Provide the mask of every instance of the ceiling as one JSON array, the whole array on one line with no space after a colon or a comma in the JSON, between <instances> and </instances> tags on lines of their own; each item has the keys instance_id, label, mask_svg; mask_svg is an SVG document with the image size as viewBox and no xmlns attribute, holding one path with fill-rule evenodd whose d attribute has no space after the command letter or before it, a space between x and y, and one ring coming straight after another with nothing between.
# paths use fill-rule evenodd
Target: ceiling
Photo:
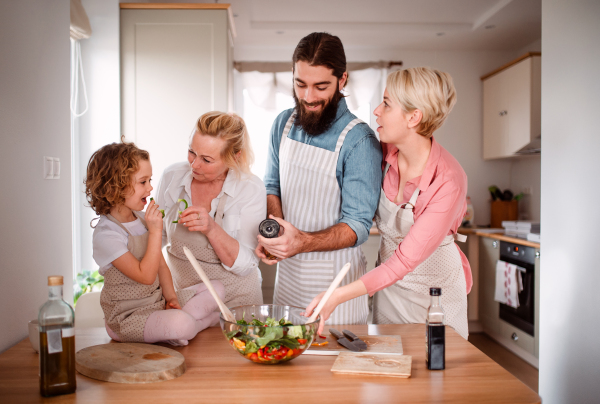
<instances>
[{"instance_id":1,"label":"ceiling","mask_svg":"<svg viewBox=\"0 0 600 404\"><path fill-rule=\"evenodd\" d=\"M511 50L523 47L541 38L541 0L315 0L292 1L288 0L230 0L237 32L236 47L268 47L295 46L300 38L311 32L324 30L341 37L346 48L372 47L387 49L438 50Z\"/></svg>"},{"instance_id":2,"label":"ceiling","mask_svg":"<svg viewBox=\"0 0 600 404\"><path fill-rule=\"evenodd\" d=\"M258 49L264 54L265 50L295 47L300 38L313 31L327 31L341 38L346 49L458 50L517 50L541 38L541 0L317 0L222 0L215 2L231 4L237 33L235 41L236 51ZM150 2L201 2L180 0L150 0Z\"/></svg>"}]
</instances>

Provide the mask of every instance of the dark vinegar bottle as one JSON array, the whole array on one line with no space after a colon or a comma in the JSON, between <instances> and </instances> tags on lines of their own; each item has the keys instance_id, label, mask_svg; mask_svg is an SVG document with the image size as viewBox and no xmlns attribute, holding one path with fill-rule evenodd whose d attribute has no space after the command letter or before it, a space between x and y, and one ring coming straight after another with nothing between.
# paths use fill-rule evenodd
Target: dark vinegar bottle
<instances>
[{"instance_id":1,"label":"dark vinegar bottle","mask_svg":"<svg viewBox=\"0 0 600 404\"><path fill-rule=\"evenodd\" d=\"M427 316L426 325L426 351L427 368L430 370L440 370L445 369L445 336L444 313L440 303L441 288L430 288L430 305Z\"/></svg>"},{"instance_id":2,"label":"dark vinegar bottle","mask_svg":"<svg viewBox=\"0 0 600 404\"><path fill-rule=\"evenodd\" d=\"M45 397L73 393L76 389L74 314L73 309L62 299L63 277L59 276L48 276L49 299L41 308L38 316L40 336L40 394Z\"/></svg>"}]
</instances>

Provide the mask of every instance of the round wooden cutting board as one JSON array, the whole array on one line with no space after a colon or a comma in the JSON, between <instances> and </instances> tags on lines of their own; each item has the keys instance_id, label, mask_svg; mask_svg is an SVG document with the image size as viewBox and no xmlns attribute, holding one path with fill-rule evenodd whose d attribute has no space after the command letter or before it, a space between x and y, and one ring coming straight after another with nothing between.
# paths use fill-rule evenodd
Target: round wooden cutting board
<instances>
[{"instance_id":1,"label":"round wooden cutting board","mask_svg":"<svg viewBox=\"0 0 600 404\"><path fill-rule=\"evenodd\" d=\"M88 377L99 380L117 383L150 383L174 379L182 375L186 369L184 357L177 351L161 346L139 343L110 343L86 348L76 353L76 368L78 372Z\"/></svg>"}]
</instances>

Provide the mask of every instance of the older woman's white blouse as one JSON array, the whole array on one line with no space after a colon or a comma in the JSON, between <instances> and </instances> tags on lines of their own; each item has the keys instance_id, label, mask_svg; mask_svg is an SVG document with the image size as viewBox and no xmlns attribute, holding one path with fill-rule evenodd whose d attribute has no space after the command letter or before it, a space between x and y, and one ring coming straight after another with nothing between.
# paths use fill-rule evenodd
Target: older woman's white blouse
<instances>
[{"instance_id":1,"label":"older woman's white blouse","mask_svg":"<svg viewBox=\"0 0 600 404\"><path fill-rule=\"evenodd\" d=\"M263 181L254 174L242 174L238 177L233 170L229 170L220 193L211 203L210 217L214 217L220 198L226 193L228 197L224 209L223 228L228 234L239 242L239 253L232 267L222 264L225 269L237 275L244 276L257 269L259 260L254 253L257 243L258 227L261 221L266 218L266 191ZM184 188L184 198L191 204L191 183L193 179L188 161L171 165L164 171L158 186L156 200L161 209L167 211L175 204ZM162 242L163 247L168 243L166 231L167 223L164 222Z\"/></svg>"}]
</instances>

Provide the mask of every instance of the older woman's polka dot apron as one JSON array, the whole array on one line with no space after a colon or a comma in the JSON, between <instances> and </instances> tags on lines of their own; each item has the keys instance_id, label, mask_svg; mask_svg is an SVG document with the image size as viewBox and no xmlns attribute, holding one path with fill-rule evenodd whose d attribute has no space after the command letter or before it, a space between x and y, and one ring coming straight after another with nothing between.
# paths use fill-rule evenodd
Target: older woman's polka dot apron
<instances>
[{"instance_id":1,"label":"older woman's polka dot apron","mask_svg":"<svg viewBox=\"0 0 600 404\"><path fill-rule=\"evenodd\" d=\"M219 258L213 249L207 237L199 231L189 231L184 225L171 223L179 218L177 213L179 204L174 204L166 214L164 219L168 238L167 259L177 291L203 282L187 258L183 250L184 245L188 247L200 264L207 276L211 280L218 280L223 283L225 290L224 304L229 307L244 305L261 305L263 301L260 276L258 269L245 276L240 276L228 271L223 267ZM214 218L217 225L222 226L225 204L228 197L224 192L219 201ZM181 190L180 198L185 198L185 190Z\"/></svg>"},{"instance_id":2,"label":"older woman's polka dot apron","mask_svg":"<svg viewBox=\"0 0 600 404\"><path fill-rule=\"evenodd\" d=\"M441 302L445 315L445 324L452 327L466 339L468 332L466 282L460 255L454 242L455 239L462 242L467 239L463 234L447 235L434 253L401 280L375 294L373 300L373 320L375 324L398 323L425 323L428 307L430 302L429 287L440 287L442 291ZM381 188L379 204L375 218L381 237L377 266L389 259L409 232L414 223L414 215L413 210L420 191L417 187L408 203L404 205L397 205L388 199ZM389 168L389 163L384 171L384 178Z\"/></svg>"},{"instance_id":3,"label":"older woman's polka dot apron","mask_svg":"<svg viewBox=\"0 0 600 404\"><path fill-rule=\"evenodd\" d=\"M145 285L135 281L126 276L115 267L111 266L104 275L104 284L101 294L100 302L104 313L107 326L116 334L121 342L144 342L144 327L147 319L153 312L165 309L165 302L159 282L158 274L153 284ZM118 225L129 234L127 248L133 254L135 258L141 261L145 254L147 249L149 233L147 232L142 235L134 236L116 219L108 213L107 218ZM181 308L197 293L192 290L182 290L176 293ZM147 228L145 220L140 217L143 225Z\"/></svg>"}]
</instances>

